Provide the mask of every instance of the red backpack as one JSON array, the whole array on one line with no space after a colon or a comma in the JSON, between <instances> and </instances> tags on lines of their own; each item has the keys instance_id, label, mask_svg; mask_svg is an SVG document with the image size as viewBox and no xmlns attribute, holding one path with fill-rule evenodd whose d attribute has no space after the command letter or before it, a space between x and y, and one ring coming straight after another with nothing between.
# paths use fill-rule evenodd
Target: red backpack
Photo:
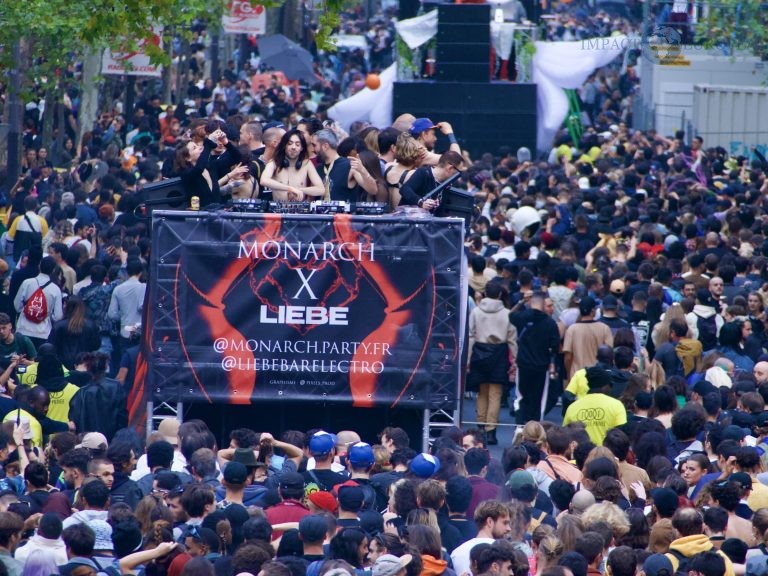
<instances>
[{"instance_id":1,"label":"red backpack","mask_svg":"<svg viewBox=\"0 0 768 576\"><path fill-rule=\"evenodd\" d=\"M32 323L39 324L43 322L48 316L48 303L43 289L53 282L50 280L40 287L39 283L37 288L30 296L25 303L22 311L26 319Z\"/></svg>"}]
</instances>

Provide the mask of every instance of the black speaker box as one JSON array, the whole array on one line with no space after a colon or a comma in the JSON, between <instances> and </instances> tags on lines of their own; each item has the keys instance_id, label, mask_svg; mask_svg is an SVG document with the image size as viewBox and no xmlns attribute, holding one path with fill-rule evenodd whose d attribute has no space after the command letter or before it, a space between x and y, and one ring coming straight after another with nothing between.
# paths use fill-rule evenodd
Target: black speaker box
<instances>
[{"instance_id":1,"label":"black speaker box","mask_svg":"<svg viewBox=\"0 0 768 576\"><path fill-rule=\"evenodd\" d=\"M457 188L449 188L443 192L441 201L436 213L437 216L446 217L458 217L465 219L465 227L469 228L475 208L474 196L473 194Z\"/></svg>"},{"instance_id":2,"label":"black speaker box","mask_svg":"<svg viewBox=\"0 0 768 576\"><path fill-rule=\"evenodd\" d=\"M437 63L476 62L478 63L483 62L488 66L490 51L490 43L456 43L454 44L438 44L436 48L436 57Z\"/></svg>"},{"instance_id":3,"label":"black speaker box","mask_svg":"<svg viewBox=\"0 0 768 576\"><path fill-rule=\"evenodd\" d=\"M437 61L436 79L442 82L474 82L478 83L489 82L490 78L490 69L489 60L479 62L449 62Z\"/></svg>"},{"instance_id":4,"label":"black speaker box","mask_svg":"<svg viewBox=\"0 0 768 576\"><path fill-rule=\"evenodd\" d=\"M462 23L452 24L447 24L439 23L436 39L438 45L445 44L480 43L486 43L490 44L490 22L482 24L475 23L467 24Z\"/></svg>"},{"instance_id":5,"label":"black speaker box","mask_svg":"<svg viewBox=\"0 0 768 576\"><path fill-rule=\"evenodd\" d=\"M395 82L393 93L393 118L408 112L418 117L429 117L433 122L448 121L452 126L461 148L469 150L474 158L486 152L496 153L501 146L508 146L514 151L523 145L532 151L536 149L536 126L537 120L536 85L505 82L447 82L421 81L417 82ZM448 149L448 141L440 135L435 151L439 153ZM488 72L488 63L481 67Z\"/></svg>"},{"instance_id":6,"label":"black speaker box","mask_svg":"<svg viewBox=\"0 0 768 576\"><path fill-rule=\"evenodd\" d=\"M438 7L438 26L445 24L484 24L489 27L490 19L490 4L440 4Z\"/></svg>"},{"instance_id":7,"label":"black speaker box","mask_svg":"<svg viewBox=\"0 0 768 576\"><path fill-rule=\"evenodd\" d=\"M140 203L144 204L147 208L148 216L155 210L183 210L188 208L188 201L185 191L182 186L181 179L177 177L146 185L140 190Z\"/></svg>"}]
</instances>

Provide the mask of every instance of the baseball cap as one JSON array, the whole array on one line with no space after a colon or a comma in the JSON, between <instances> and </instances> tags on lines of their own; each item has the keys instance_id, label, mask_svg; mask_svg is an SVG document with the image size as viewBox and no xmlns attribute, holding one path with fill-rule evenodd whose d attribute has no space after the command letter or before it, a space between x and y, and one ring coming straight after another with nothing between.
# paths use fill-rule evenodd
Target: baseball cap
<instances>
[{"instance_id":1,"label":"baseball cap","mask_svg":"<svg viewBox=\"0 0 768 576\"><path fill-rule=\"evenodd\" d=\"M511 490L517 490L531 485L535 486L536 482L532 475L529 472L521 470L517 470L511 474L506 484Z\"/></svg>"},{"instance_id":2,"label":"baseball cap","mask_svg":"<svg viewBox=\"0 0 768 576\"><path fill-rule=\"evenodd\" d=\"M239 462L229 462L224 470L223 476L225 481L229 484L233 484L238 485L245 484L248 472L246 466Z\"/></svg>"},{"instance_id":3,"label":"baseball cap","mask_svg":"<svg viewBox=\"0 0 768 576\"><path fill-rule=\"evenodd\" d=\"M372 572L373 576L395 576L402 570L412 561L412 557L409 553L399 557L389 554L385 554L378 557L372 568Z\"/></svg>"},{"instance_id":4,"label":"baseball cap","mask_svg":"<svg viewBox=\"0 0 768 576\"><path fill-rule=\"evenodd\" d=\"M625 290L625 284L623 280L619 279L615 279L610 283L609 290L612 294L624 294Z\"/></svg>"},{"instance_id":5,"label":"baseball cap","mask_svg":"<svg viewBox=\"0 0 768 576\"><path fill-rule=\"evenodd\" d=\"M296 472L286 472L281 475L279 484L280 488L303 488L305 483L302 475Z\"/></svg>"},{"instance_id":6,"label":"baseball cap","mask_svg":"<svg viewBox=\"0 0 768 576\"><path fill-rule=\"evenodd\" d=\"M322 430L315 433L310 440L309 447L311 454L316 455L322 455L330 453L334 449L336 442L335 436Z\"/></svg>"},{"instance_id":7,"label":"baseball cap","mask_svg":"<svg viewBox=\"0 0 768 576\"><path fill-rule=\"evenodd\" d=\"M158 427L158 432L162 435L164 440L175 446L178 445L178 433L180 425L179 421L175 418L164 418L160 423Z\"/></svg>"},{"instance_id":8,"label":"baseball cap","mask_svg":"<svg viewBox=\"0 0 768 576\"><path fill-rule=\"evenodd\" d=\"M363 490L360 486L354 483L346 483L346 482L338 488L338 497L339 507L346 511L353 512L359 512L363 505L365 497Z\"/></svg>"},{"instance_id":9,"label":"baseball cap","mask_svg":"<svg viewBox=\"0 0 768 576\"><path fill-rule=\"evenodd\" d=\"M432 121L428 118L417 118L412 124L409 130L410 134L415 137L424 132L431 129L436 128Z\"/></svg>"},{"instance_id":10,"label":"baseball cap","mask_svg":"<svg viewBox=\"0 0 768 576\"><path fill-rule=\"evenodd\" d=\"M89 432L84 435L80 444L75 446L78 448L85 448L94 450L105 449L109 446L106 437L102 434L98 432Z\"/></svg>"},{"instance_id":11,"label":"baseball cap","mask_svg":"<svg viewBox=\"0 0 768 576\"><path fill-rule=\"evenodd\" d=\"M601 306L603 310L617 310L619 305L618 304L618 299L614 296L609 294L603 298Z\"/></svg>"},{"instance_id":12,"label":"baseball cap","mask_svg":"<svg viewBox=\"0 0 768 576\"><path fill-rule=\"evenodd\" d=\"M330 513L335 513L338 507L338 504L334 496L330 492L324 491L314 491L307 497L314 505Z\"/></svg>"},{"instance_id":13,"label":"baseball cap","mask_svg":"<svg viewBox=\"0 0 768 576\"><path fill-rule=\"evenodd\" d=\"M647 576L672 576L674 570L671 562L667 556L663 554L652 554L643 562L643 570Z\"/></svg>"},{"instance_id":14,"label":"baseball cap","mask_svg":"<svg viewBox=\"0 0 768 576\"><path fill-rule=\"evenodd\" d=\"M368 444L363 442L358 442L351 446L348 451L348 459L353 465L372 464L374 463L375 459L372 447Z\"/></svg>"},{"instance_id":15,"label":"baseball cap","mask_svg":"<svg viewBox=\"0 0 768 576\"><path fill-rule=\"evenodd\" d=\"M677 495L671 488L657 488L651 490L650 494L657 509L663 517L671 517L679 505L679 500Z\"/></svg>"},{"instance_id":16,"label":"baseball cap","mask_svg":"<svg viewBox=\"0 0 768 576\"><path fill-rule=\"evenodd\" d=\"M426 453L422 453L414 457L410 464L411 472L416 476L422 478L429 478L440 470L440 462L438 458L432 455Z\"/></svg>"},{"instance_id":17,"label":"baseball cap","mask_svg":"<svg viewBox=\"0 0 768 576\"><path fill-rule=\"evenodd\" d=\"M742 488L746 489L752 487L752 482L751 477L747 474L743 472L737 472L732 474L728 477L728 481L736 482L740 484Z\"/></svg>"},{"instance_id":18,"label":"baseball cap","mask_svg":"<svg viewBox=\"0 0 768 576\"><path fill-rule=\"evenodd\" d=\"M272 128L285 128L284 124L282 122L278 121L272 121L265 123L263 126L263 130L265 131Z\"/></svg>"},{"instance_id":19,"label":"baseball cap","mask_svg":"<svg viewBox=\"0 0 768 576\"><path fill-rule=\"evenodd\" d=\"M741 441L745 438L747 434L741 427L734 425L729 425L724 428L722 435L723 440L729 439L730 440Z\"/></svg>"},{"instance_id":20,"label":"baseball cap","mask_svg":"<svg viewBox=\"0 0 768 576\"><path fill-rule=\"evenodd\" d=\"M324 517L320 515L308 515L299 520L299 533L303 541L313 543L323 541L327 533L328 525Z\"/></svg>"}]
</instances>

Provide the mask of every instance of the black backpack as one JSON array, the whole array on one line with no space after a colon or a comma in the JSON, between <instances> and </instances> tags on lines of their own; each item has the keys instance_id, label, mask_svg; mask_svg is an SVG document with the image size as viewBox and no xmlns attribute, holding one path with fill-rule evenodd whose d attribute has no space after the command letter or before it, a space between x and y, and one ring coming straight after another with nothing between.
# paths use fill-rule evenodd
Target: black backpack
<instances>
[{"instance_id":1,"label":"black backpack","mask_svg":"<svg viewBox=\"0 0 768 576\"><path fill-rule=\"evenodd\" d=\"M678 566L673 576L688 576L688 568L689 558L684 555L678 551L673 549L669 549L669 554L675 557L678 561Z\"/></svg>"},{"instance_id":2,"label":"black backpack","mask_svg":"<svg viewBox=\"0 0 768 576\"><path fill-rule=\"evenodd\" d=\"M716 316L714 314L707 318L697 315L697 327L699 335L698 340L701 342L704 353L717 347L718 342L717 335L717 329Z\"/></svg>"},{"instance_id":3,"label":"black backpack","mask_svg":"<svg viewBox=\"0 0 768 576\"><path fill-rule=\"evenodd\" d=\"M13 252L14 260L18 261L21 257L22 253L34 246L42 247L42 229L40 223L38 223L39 231L35 228L27 214L24 214L23 217L26 221L30 229L29 231L17 229L13 241Z\"/></svg>"}]
</instances>

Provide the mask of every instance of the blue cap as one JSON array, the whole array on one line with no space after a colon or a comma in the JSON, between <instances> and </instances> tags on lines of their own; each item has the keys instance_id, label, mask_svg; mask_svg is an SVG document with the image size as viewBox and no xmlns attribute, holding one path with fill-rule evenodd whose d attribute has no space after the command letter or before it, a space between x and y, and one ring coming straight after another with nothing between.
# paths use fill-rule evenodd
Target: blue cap
<instances>
[{"instance_id":1,"label":"blue cap","mask_svg":"<svg viewBox=\"0 0 768 576\"><path fill-rule=\"evenodd\" d=\"M350 447L348 451L348 459L353 465L374 464L375 459L372 447L368 444L363 442L358 442Z\"/></svg>"},{"instance_id":2,"label":"blue cap","mask_svg":"<svg viewBox=\"0 0 768 576\"><path fill-rule=\"evenodd\" d=\"M322 430L315 433L310 440L309 446L310 452L314 455L321 455L329 453L334 449L336 442L335 436Z\"/></svg>"},{"instance_id":3,"label":"blue cap","mask_svg":"<svg viewBox=\"0 0 768 576\"><path fill-rule=\"evenodd\" d=\"M411 126L409 130L411 135L415 137L424 132L425 131L435 128L435 126L432 121L428 118L417 118Z\"/></svg>"},{"instance_id":4,"label":"blue cap","mask_svg":"<svg viewBox=\"0 0 768 576\"><path fill-rule=\"evenodd\" d=\"M643 570L647 576L672 576L674 570L671 562L667 556L663 554L653 554L646 559L643 564Z\"/></svg>"},{"instance_id":5,"label":"blue cap","mask_svg":"<svg viewBox=\"0 0 768 576\"><path fill-rule=\"evenodd\" d=\"M419 454L411 461L410 468L413 474L421 478L429 478L439 471L440 467L440 462L437 457L426 453Z\"/></svg>"}]
</instances>

